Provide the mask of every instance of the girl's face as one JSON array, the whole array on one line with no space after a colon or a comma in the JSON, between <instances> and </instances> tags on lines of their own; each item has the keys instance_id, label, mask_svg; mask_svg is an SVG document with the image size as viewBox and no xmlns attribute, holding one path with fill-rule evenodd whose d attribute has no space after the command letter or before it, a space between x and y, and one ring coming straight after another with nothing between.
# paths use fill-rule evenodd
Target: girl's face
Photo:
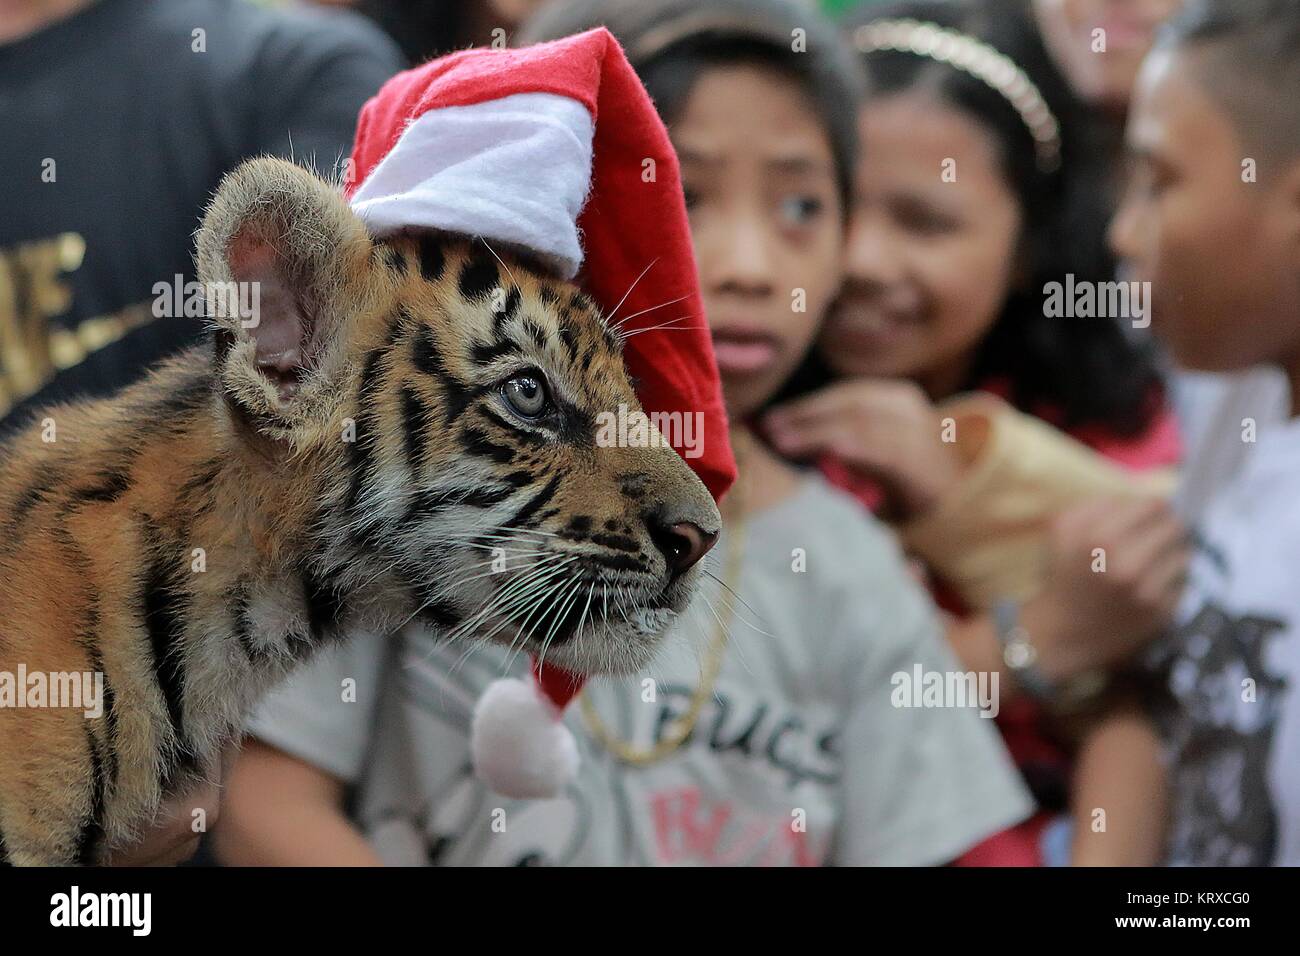
<instances>
[{"instance_id":1,"label":"girl's face","mask_svg":"<svg viewBox=\"0 0 1300 956\"><path fill-rule=\"evenodd\" d=\"M1048 50L1078 96L1087 101L1122 116L1126 111L1142 60L1150 49L1158 26L1178 11L1184 0L1033 0L1033 13Z\"/></svg>"},{"instance_id":2,"label":"girl's face","mask_svg":"<svg viewBox=\"0 0 1300 956\"><path fill-rule=\"evenodd\" d=\"M700 282L728 410L733 418L743 418L761 407L782 385L807 352L840 279L843 236L842 218L830 140L798 83L762 65L732 65L707 69L696 83L670 131L680 161Z\"/></svg>"},{"instance_id":3,"label":"girl's face","mask_svg":"<svg viewBox=\"0 0 1300 956\"><path fill-rule=\"evenodd\" d=\"M963 387L978 347L997 320L1014 279L1022 218L1019 203L1001 173L995 140L973 119L929 94L909 91L872 100L860 113L862 157L858 165L845 266L845 285L819 342L824 360L839 374L912 378L937 401Z\"/></svg>"}]
</instances>

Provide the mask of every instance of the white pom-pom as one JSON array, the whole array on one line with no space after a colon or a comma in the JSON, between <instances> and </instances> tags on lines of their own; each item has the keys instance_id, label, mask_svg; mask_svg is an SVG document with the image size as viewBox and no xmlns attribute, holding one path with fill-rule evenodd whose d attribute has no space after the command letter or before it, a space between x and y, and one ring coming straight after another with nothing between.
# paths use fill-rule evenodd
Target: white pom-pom
<instances>
[{"instance_id":1,"label":"white pom-pom","mask_svg":"<svg viewBox=\"0 0 1300 956\"><path fill-rule=\"evenodd\" d=\"M576 775L579 763L578 743L560 718L560 712L534 681L506 678L493 681L476 704L471 725L471 753L477 777L495 792L515 798L551 798L560 795Z\"/></svg>"}]
</instances>

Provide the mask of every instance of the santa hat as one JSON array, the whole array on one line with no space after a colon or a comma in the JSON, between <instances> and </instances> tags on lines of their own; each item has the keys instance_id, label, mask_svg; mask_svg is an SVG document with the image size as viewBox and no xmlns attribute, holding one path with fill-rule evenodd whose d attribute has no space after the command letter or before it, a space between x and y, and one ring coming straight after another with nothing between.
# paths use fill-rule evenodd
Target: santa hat
<instances>
[{"instance_id":1,"label":"santa hat","mask_svg":"<svg viewBox=\"0 0 1300 956\"><path fill-rule=\"evenodd\" d=\"M717 373L699 291L677 160L662 122L612 34L600 27L572 37L519 49L470 48L392 77L361 111L347 190L353 208L376 237L416 227L477 236L527 251L563 278L574 279L629 332L624 357L646 412L702 413L706 440L700 456L685 459L717 499L736 478ZM582 686L582 676L534 663L531 681L502 680L489 687L475 711L471 744L478 775L497 791L513 796L549 796L559 792L577 768L577 746L560 720L563 709Z\"/></svg>"}]
</instances>

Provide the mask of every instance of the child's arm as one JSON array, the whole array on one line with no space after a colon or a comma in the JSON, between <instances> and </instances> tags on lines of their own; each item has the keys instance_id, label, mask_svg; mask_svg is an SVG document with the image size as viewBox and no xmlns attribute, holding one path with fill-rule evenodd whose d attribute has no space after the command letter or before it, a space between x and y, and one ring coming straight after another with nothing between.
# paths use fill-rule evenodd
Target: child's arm
<instances>
[{"instance_id":1,"label":"child's arm","mask_svg":"<svg viewBox=\"0 0 1300 956\"><path fill-rule=\"evenodd\" d=\"M1126 660L1169 622L1180 596L1189 555L1185 530L1166 504L1156 499L1128 500L1097 499L1068 508L1053 520L1044 535L1047 555L1042 589L1020 607L1019 619L1038 655L1037 669L1054 683ZM968 670L1002 670L1002 646L992 614L979 613L949 623L948 639ZM1108 555L1105 573L1094 573L1096 548ZM1007 670L1002 671L1002 693L1019 692Z\"/></svg>"},{"instance_id":2,"label":"child's arm","mask_svg":"<svg viewBox=\"0 0 1300 956\"><path fill-rule=\"evenodd\" d=\"M213 832L216 854L227 865L283 866L381 866L380 858L344 814L344 783L322 770L250 737L236 760L228 784L220 825Z\"/></svg>"},{"instance_id":3,"label":"child's arm","mask_svg":"<svg viewBox=\"0 0 1300 956\"><path fill-rule=\"evenodd\" d=\"M344 794L348 784L360 782L376 733L377 707L390 673L387 667L389 641L374 634L354 633L346 643L323 651L265 698L248 721L245 747L230 770L221 823L213 831L216 850L225 863L246 865L377 865L380 861L344 813Z\"/></svg>"},{"instance_id":4,"label":"child's arm","mask_svg":"<svg viewBox=\"0 0 1300 956\"><path fill-rule=\"evenodd\" d=\"M1026 599L1040 589L1046 565L1048 528L1053 517L1067 507L1085 500L1166 497L1173 491L1174 477L1168 470L1140 473L1126 470L1071 437L989 395L977 394L956 398L938 407L935 412L954 422L955 451L962 464L959 478L930 510L898 528L906 549L917 555L972 607L989 608L997 599Z\"/></svg>"},{"instance_id":5,"label":"child's arm","mask_svg":"<svg viewBox=\"0 0 1300 956\"><path fill-rule=\"evenodd\" d=\"M1124 710L1107 716L1086 735L1077 757L1072 803L1075 828L1071 856L1072 866L1157 866L1163 850L1167 801L1165 777L1157 734L1147 720L1135 710Z\"/></svg>"}]
</instances>

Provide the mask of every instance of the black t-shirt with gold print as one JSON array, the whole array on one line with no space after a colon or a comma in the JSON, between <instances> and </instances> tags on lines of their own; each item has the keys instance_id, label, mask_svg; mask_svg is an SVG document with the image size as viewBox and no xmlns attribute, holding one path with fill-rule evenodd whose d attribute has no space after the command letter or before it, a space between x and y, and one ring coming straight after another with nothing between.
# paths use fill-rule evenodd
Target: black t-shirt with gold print
<instances>
[{"instance_id":1,"label":"black t-shirt with gold print","mask_svg":"<svg viewBox=\"0 0 1300 956\"><path fill-rule=\"evenodd\" d=\"M193 237L204 206L223 174L246 158L270 152L331 170L349 148L360 105L402 65L397 49L377 29L350 13L265 10L242 0L99 0L71 17L0 48L0 416L76 395L101 395L133 379L156 360L195 341L204 320L176 312L172 291L193 280Z\"/></svg>"}]
</instances>

